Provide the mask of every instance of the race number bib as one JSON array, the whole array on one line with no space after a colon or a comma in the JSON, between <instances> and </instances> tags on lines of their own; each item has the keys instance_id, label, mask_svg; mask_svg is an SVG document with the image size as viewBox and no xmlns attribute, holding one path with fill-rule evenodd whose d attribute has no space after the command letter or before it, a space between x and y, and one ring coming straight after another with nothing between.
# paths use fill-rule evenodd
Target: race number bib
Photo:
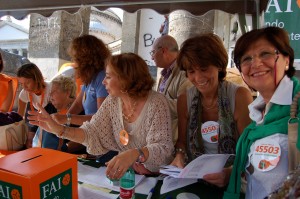
<instances>
[{"instance_id":1,"label":"race number bib","mask_svg":"<svg viewBox=\"0 0 300 199\"><path fill-rule=\"evenodd\" d=\"M203 140L210 143L216 143L218 142L219 130L219 124L217 122L213 121L208 121L204 123L203 123L201 127L201 132Z\"/></svg>"},{"instance_id":2,"label":"race number bib","mask_svg":"<svg viewBox=\"0 0 300 199\"><path fill-rule=\"evenodd\" d=\"M253 157L251 162L254 167L258 170L264 172L269 171L275 168L277 165L280 159L281 153L281 149L279 143L271 139L265 139L263 140L259 140L255 142L255 150L253 154Z\"/></svg>"}]
</instances>

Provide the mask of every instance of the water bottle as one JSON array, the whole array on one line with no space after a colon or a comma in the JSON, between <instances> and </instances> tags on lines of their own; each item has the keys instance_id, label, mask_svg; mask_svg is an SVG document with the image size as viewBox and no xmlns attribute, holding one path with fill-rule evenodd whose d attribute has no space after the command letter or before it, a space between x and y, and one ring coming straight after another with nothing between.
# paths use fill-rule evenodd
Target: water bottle
<instances>
[{"instance_id":1,"label":"water bottle","mask_svg":"<svg viewBox=\"0 0 300 199\"><path fill-rule=\"evenodd\" d=\"M135 199L135 193L134 189L135 183L135 175L134 171L132 167L131 166L121 178L120 181L120 198L123 199Z\"/></svg>"}]
</instances>

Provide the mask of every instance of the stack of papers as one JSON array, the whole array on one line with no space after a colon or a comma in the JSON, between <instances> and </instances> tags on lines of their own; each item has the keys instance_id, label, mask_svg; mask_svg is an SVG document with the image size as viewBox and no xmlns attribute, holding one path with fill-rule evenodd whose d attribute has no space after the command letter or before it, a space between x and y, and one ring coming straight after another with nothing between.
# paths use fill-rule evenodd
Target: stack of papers
<instances>
[{"instance_id":1,"label":"stack of papers","mask_svg":"<svg viewBox=\"0 0 300 199\"><path fill-rule=\"evenodd\" d=\"M164 166L160 168L160 173L176 178L184 178L199 179L203 178L204 175L213 173L217 173L222 171L227 160L232 154L203 154L192 161L182 169L171 165Z\"/></svg>"},{"instance_id":2,"label":"stack of papers","mask_svg":"<svg viewBox=\"0 0 300 199\"><path fill-rule=\"evenodd\" d=\"M95 168L87 165L83 165L82 163L78 162L78 181L85 183L83 184L93 185L97 187L100 187L119 192L120 190L119 184L117 183L112 182L111 180L107 178L105 173L106 169L106 167ZM148 194L151 188L155 186L157 182L157 178L149 177L145 178L145 177L146 176L142 175L135 174L135 192L137 193L144 194ZM96 191L99 192L99 190Z\"/></svg>"}]
</instances>

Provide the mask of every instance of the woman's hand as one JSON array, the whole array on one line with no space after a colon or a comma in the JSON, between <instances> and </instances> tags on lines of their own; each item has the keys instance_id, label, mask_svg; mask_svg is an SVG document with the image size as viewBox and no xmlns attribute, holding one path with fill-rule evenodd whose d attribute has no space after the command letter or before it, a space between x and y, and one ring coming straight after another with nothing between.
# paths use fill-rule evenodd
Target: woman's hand
<instances>
[{"instance_id":1,"label":"woman's hand","mask_svg":"<svg viewBox=\"0 0 300 199\"><path fill-rule=\"evenodd\" d=\"M176 155L173 161L172 161L171 165L175 166L179 168L184 168L185 166L185 158L183 153L176 153Z\"/></svg>"},{"instance_id":2,"label":"woman's hand","mask_svg":"<svg viewBox=\"0 0 300 199\"><path fill-rule=\"evenodd\" d=\"M39 104L37 104L37 106L40 111L28 111L28 114L31 115L27 117L29 121L30 124L38 126L44 129L49 132L53 132L55 134L62 131L63 130L62 125L59 124L54 120L52 118L43 107Z\"/></svg>"},{"instance_id":3,"label":"woman's hand","mask_svg":"<svg viewBox=\"0 0 300 199\"><path fill-rule=\"evenodd\" d=\"M219 187L225 187L228 183L229 181L232 168L232 167L228 168L224 168L222 172L218 173L214 173L205 175L203 177L204 180Z\"/></svg>"},{"instance_id":4,"label":"woman's hand","mask_svg":"<svg viewBox=\"0 0 300 199\"><path fill-rule=\"evenodd\" d=\"M106 172L106 176L110 179L119 179L123 176L130 166L132 166L135 162L137 158L137 157L134 156L133 150L136 150L134 149L130 149L121 153L120 153L114 157L108 162L106 164L107 167Z\"/></svg>"}]
</instances>

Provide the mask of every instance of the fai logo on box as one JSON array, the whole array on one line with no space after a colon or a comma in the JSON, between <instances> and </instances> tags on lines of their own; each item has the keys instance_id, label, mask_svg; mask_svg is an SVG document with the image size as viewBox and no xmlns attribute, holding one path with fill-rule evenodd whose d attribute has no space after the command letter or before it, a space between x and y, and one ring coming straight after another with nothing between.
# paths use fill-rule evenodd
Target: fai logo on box
<instances>
[{"instance_id":1,"label":"fai logo on box","mask_svg":"<svg viewBox=\"0 0 300 199\"><path fill-rule=\"evenodd\" d=\"M72 199L72 169L70 169L66 171L61 173L58 175L40 184L40 198L43 199L49 199L47 198L56 199L62 199L60 198L69 199L67 198Z\"/></svg>"},{"instance_id":2,"label":"fai logo on box","mask_svg":"<svg viewBox=\"0 0 300 199\"><path fill-rule=\"evenodd\" d=\"M23 198L22 195L22 188L23 187L12 184L1 181L0 182L0 198L3 199L19 199Z\"/></svg>"}]
</instances>

